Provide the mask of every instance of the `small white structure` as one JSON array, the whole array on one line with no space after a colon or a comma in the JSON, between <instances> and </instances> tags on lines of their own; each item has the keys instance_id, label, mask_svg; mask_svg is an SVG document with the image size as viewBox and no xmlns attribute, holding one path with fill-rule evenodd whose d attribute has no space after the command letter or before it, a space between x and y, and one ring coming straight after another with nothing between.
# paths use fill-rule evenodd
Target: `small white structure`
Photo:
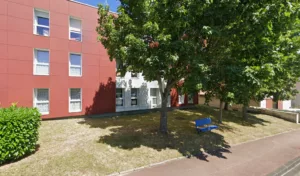
<instances>
[{"instance_id":1,"label":"small white structure","mask_svg":"<svg viewBox=\"0 0 300 176\"><path fill-rule=\"evenodd\" d=\"M118 77L117 75L116 82L116 112L147 109L158 108L162 105L160 103L161 101L161 96L160 96L158 83L157 81L149 82L145 81L144 78L141 73L135 73L127 72L124 77ZM170 106L170 98L169 96L168 106Z\"/></svg>"}]
</instances>

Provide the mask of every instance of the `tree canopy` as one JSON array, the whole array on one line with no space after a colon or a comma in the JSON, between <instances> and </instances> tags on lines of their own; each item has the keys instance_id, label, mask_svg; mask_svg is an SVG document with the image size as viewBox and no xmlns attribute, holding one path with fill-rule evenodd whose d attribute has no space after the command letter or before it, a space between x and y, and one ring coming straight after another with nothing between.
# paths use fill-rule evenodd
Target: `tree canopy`
<instances>
[{"instance_id":1,"label":"tree canopy","mask_svg":"<svg viewBox=\"0 0 300 176\"><path fill-rule=\"evenodd\" d=\"M99 24L97 28L99 39L107 50L111 60L116 59L121 65L118 71L123 74L128 71L141 72L147 81L158 81L162 100L160 132L167 132L167 115L166 111L167 99L169 91L180 79L185 79L186 89L196 91L200 89L217 96L223 101L234 101L246 105L251 97L272 92L270 82L276 83L273 78L284 81L289 77L294 81L296 76L298 57L295 52L296 45L291 38L291 31L299 12L299 4L297 0L166 0L120 0L121 4L116 15L109 13L109 7L100 5L98 10L99 16ZM293 72L285 69L290 65L294 65Z\"/></svg>"}]
</instances>

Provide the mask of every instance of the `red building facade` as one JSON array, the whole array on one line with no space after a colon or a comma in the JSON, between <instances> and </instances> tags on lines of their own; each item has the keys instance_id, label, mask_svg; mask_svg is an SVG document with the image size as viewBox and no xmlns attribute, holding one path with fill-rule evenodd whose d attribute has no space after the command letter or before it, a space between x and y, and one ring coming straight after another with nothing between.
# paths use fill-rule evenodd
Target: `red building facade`
<instances>
[{"instance_id":1,"label":"red building facade","mask_svg":"<svg viewBox=\"0 0 300 176\"><path fill-rule=\"evenodd\" d=\"M106 51L102 44L97 41L97 34L96 30L98 16L96 8L67 0L0 0L0 99L1 107L8 107L12 103L18 102L18 106L32 107L33 106L39 107L43 112L43 119L52 118L74 116L88 114L92 114L111 113L116 111L116 75L115 73L116 63L110 61ZM171 97L172 106L179 106L176 90L172 90ZM196 95L194 103L199 102ZM187 97L183 105L188 104Z\"/></svg>"}]
</instances>

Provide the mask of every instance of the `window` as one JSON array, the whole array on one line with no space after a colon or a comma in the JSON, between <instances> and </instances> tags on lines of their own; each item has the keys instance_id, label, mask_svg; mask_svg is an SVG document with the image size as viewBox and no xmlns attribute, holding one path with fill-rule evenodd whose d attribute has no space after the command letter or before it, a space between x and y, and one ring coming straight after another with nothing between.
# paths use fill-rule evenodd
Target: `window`
<instances>
[{"instance_id":1,"label":"window","mask_svg":"<svg viewBox=\"0 0 300 176\"><path fill-rule=\"evenodd\" d=\"M123 102L123 89L119 88L117 88L116 91L116 106L123 106L124 105Z\"/></svg>"},{"instance_id":2,"label":"window","mask_svg":"<svg viewBox=\"0 0 300 176\"><path fill-rule=\"evenodd\" d=\"M150 88L150 95L152 103L152 105L157 105L157 99L158 89L156 88Z\"/></svg>"},{"instance_id":3,"label":"window","mask_svg":"<svg viewBox=\"0 0 300 176\"><path fill-rule=\"evenodd\" d=\"M50 35L49 18L49 12L39 10L35 9L34 12L34 34L39 35L45 36L49 36Z\"/></svg>"},{"instance_id":4,"label":"window","mask_svg":"<svg viewBox=\"0 0 300 176\"><path fill-rule=\"evenodd\" d=\"M138 77L138 73L131 73L131 77L133 78L137 78Z\"/></svg>"},{"instance_id":5,"label":"window","mask_svg":"<svg viewBox=\"0 0 300 176\"><path fill-rule=\"evenodd\" d=\"M138 104L138 89L136 88L132 88L131 91L131 106L137 106Z\"/></svg>"},{"instance_id":6,"label":"window","mask_svg":"<svg viewBox=\"0 0 300 176\"><path fill-rule=\"evenodd\" d=\"M178 103L180 104L184 104L184 101L185 95L183 94L184 95L180 94L178 96Z\"/></svg>"},{"instance_id":7,"label":"window","mask_svg":"<svg viewBox=\"0 0 300 176\"><path fill-rule=\"evenodd\" d=\"M194 95L192 94L188 94L188 102L189 104L193 104L194 102Z\"/></svg>"},{"instance_id":8,"label":"window","mask_svg":"<svg viewBox=\"0 0 300 176\"><path fill-rule=\"evenodd\" d=\"M70 40L81 41L82 41L81 23L81 20L80 20L70 17L69 35Z\"/></svg>"},{"instance_id":9,"label":"window","mask_svg":"<svg viewBox=\"0 0 300 176\"><path fill-rule=\"evenodd\" d=\"M34 75L49 75L49 51L45 50L35 49L34 52Z\"/></svg>"},{"instance_id":10,"label":"window","mask_svg":"<svg viewBox=\"0 0 300 176\"><path fill-rule=\"evenodd\" d=\"M71 88L69 92L69 112L81 112L82 103L81 100L81 89L79 88Z\"/></svg>"},{"instance_id":11,"label":"window","mask_svg":"<svg viewBox=\"0 0 300 176\"><path fill-rule=\"evenodd\" d=\"M49 89L34 89L34 107L36 107L39 111L40 113L44 115L49 114Z\"/></svg>"},{"instance_id":12,"label":"window","mask_svg":"<svg viewBox=\"0 0 300 176\"><path fill-rule=\"evenodd\" d=\"M82 69L81 54L75 54L71 53L70 55L69 64L69 76L82 76Z\"/></svg>"}]
</instances>

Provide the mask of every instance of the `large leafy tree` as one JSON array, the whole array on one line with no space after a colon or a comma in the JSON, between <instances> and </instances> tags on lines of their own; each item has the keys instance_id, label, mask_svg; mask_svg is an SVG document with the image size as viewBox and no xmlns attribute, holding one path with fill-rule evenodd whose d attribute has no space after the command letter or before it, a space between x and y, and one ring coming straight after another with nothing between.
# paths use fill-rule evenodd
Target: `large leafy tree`
<instances>
[{"instance_id":1,"label":"large leafy tree","mask_svg":"<svg viewBox=\"0 0 300 176\"><path fill-rule=\"evenodd\" d=\"M299 55L296 54L299 47L296 23L299 13L299 4L297 0L251 0L241 0L239 1L231 1L230 7L226 1L211 1L210 7L213 8L207 16L209 20L205 24L210 31L207 37L207 44L206 51L203 55L205 59L203 64L193 66L192 76L186 79L185 85L189 87L199 87L206 92L206 97L215 96L220 98L220 109L222 108L222 102L232 101L236 103L244 105L244 113L251 99L260 100L266 96L271 95L276 98L283 99L295 93L293 86L299 77ZM221 18L218 21L218 15L213 12L217 9ZM220 110L220 116L219 120L221 123L222 117L222 111Z\"/></svg>"},{"instance_id":2,"label":"large leafy tree","mask_svg":"<svg viewBox=\"0 0 300 176\"><path fill-rule=\"evenodd\" d=\"M121 66L118 71L123 74L127 71L137 72L141 72L147 81L158 81L160 94L162 98L161 106L160 131L167 134L167 98L171 88L175 86L177 82L189 75L191 71L188 67L200 61L199 56L203 47L204 39L202 34L207 31L199 31L195 25L198 19L191 13L193 9L190 8L196 3L192 0L138 0L134 1L130 0L120 0L121 4L118 10L118 15L110 14L109 7L100 5L98 10L99 16L99 26L97 30L100 36L100 40L107 50L111 60L115 59Z\"/></svg>"}]
</instances>

